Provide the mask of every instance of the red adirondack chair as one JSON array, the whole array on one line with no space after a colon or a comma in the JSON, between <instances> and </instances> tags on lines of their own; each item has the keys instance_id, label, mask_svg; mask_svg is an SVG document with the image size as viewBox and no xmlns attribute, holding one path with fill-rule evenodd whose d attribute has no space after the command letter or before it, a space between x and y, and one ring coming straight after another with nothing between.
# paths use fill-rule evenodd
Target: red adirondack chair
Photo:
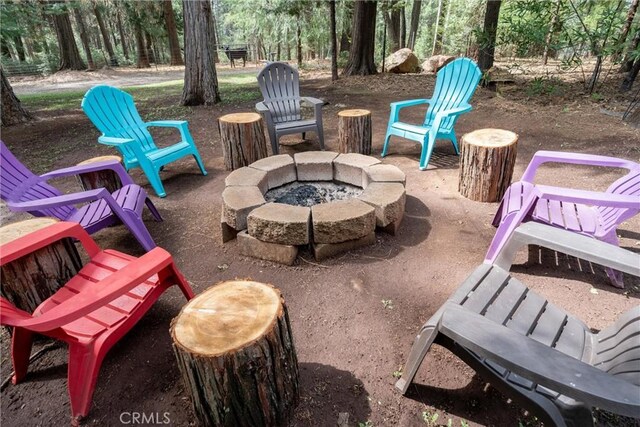
<instances>
[{"instance_id":1,"label":"red adirondack chair","mask_svg":"<svg viewBox=\"0 0 640 427\"><path fill-rule=\"evenodd\" d=\"M194 297L193 291L173 262L171 255L163 249L157 247L138 258L113 250L101 250L82 227L78 223L60 222L0 246L0 266L8 263L66 237L78 239L91 259L76 276L40 305L32 314L17 308L4 298L0 297L0 324L13 327L11 354L15 373L12 379L14 384L21 382L27 373L33 334L37 333L64 341L69 345L68 376L68 387L73 418L87 416L102 361L108 350L134 326L165 290L174 284L178 285L187 299Z\"/></svg>"}]
</instances>

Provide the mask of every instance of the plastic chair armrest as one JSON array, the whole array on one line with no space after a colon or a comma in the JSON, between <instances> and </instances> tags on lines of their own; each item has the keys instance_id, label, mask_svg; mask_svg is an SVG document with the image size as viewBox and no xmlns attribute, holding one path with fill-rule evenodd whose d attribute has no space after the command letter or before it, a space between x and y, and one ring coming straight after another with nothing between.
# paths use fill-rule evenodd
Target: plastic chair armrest
<instances>
[{"instance_id":1,"label":"plastic chair armrest","mask_svg":"<svg viewBox=\"0 0 640 427\"><path fill-rule=\"evenodd\" d=\"M145 127L172 127L179 128L185 125L188 125L188 122L183 120L182 121L174 120L165 120L161 121L155 121L144 123Z\"/></svg>"},{"instance_id":2,"label":"plastic chair armrest","mask_svg":"<svg viewBox=\"0 0 640 427\"><path fill-rule=\"evenodd\" d=\"M629 170L640 168L640 164L628 160L605 156L578 153L568 152L546 151L539 151L534 154L521 179L523 181L532 183L538 168L543 164L551 162L593 166L624 168Z\"/></svg>"},{"instance_id":3,"label":"plastic chair armrest","mask_svg":"<svg viewBox=\"0 0 640 427\"><path fill-rule=\"evenodd\" d=\"M46 180L59 177L76 175L80 174L105 170L112 170L119 178L123 186L126 185L133 184L133 181L124 168L121 163L115 160L108 160L99 162L98 162L74 166L57 170L42 175L40 176Z\"/></svg>"},{"instance_id":4,"label":"plastic chair armrest","mask_svg":"<svg viewBox=\"0 0 640 427\"><path fill-rule=\"evenodd\" d=\"M0 255L0 266L9 263L19 258L49 245L54 242L64 238L71 238L79 240L90 257L95 256L100 250L99 248L80 224L76 223L62 221L41 229L36 233L31 233L9 242L1 246Z\"/></svg>"},{"instance_id":5,"label":"plastic chair armrest","mask_svg":"<svg viewBox=\"0 0 640 427\"><path fill-rule=\"evenodd\" d=\"M450 304L446 308L440 321L439 330L451 339L482 357L488 358L515 373L570 397L596 407L628 416L637 416L640 406L640 387L605 372L492 321L483 316L469 311L458 305Z\"/></svg>"},{"instance_id":6,"label":"plastic chair armrest","mask_svg":"<svg viewBox=\"0 0 640 427\"><path fill-rule=\"evenodd\" d=\"M90 291L81 292L66 300L57 306L37 317L33 317L20 322L16 325L37 332L45 332L61 327L88 314L132 289L173 263L172 257L166 250L157 247L135 260L92 287Z\"/></svg>"},{"instance_id":7,"label":"plastic chair armrest","mask_svg":"<svg viewBox=\"0 0 640 427\"><path fill-rule=\"evenodd\" d=\"M134 139L127 138L109 137L105 136L101 136L98 138L98 142L105 145L113 146L117 147L118 146L130 144L136 141L132 140Z\"/></svg>"},{"instance_id":8,"label":"plastic chair armrest","mask_svg":"<svg viewBox=\"0 0 640 427\"><path fill-rule=\"evenodd\" d=\"M544 198L550 200L556 200L568 202L585 204L606 207L611 207L633 209L640 209L640 198L636 195L625 195L601 192L555 187L542 185L535 186L539 198Z\"/></svg>"}]
</instances>

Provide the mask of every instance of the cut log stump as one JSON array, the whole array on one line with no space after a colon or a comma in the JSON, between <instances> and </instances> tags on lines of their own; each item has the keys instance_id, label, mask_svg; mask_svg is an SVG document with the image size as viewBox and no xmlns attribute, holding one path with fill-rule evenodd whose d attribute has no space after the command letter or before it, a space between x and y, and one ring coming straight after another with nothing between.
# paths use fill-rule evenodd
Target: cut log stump
<instances>
[{"instance_id":1,"label":"cut log stump","mask_svg":"<svg viewBox=\"0 0 640 427\"><path fill-rule=\"evenodd\" d=\"M256 113L235 113L225 115L219 118L218 124L221 138L223 157L226 170L234 170L252 163L263 158L267 157L267 146L262 119L260 115Z\"/></svg>"},{"instance_id":2,"label":"cut log stump","mask_svg":"<svg viewBox=\"0 0 640 427\"><path fill-rule=\"evenodd\" d=\"M51 296L61 287L77 274L82 265L78 252L72 240L67 238L8 263L1 267L2 282L0 294L18 308L31 313L45 300ZM0 227L0 246L19 238L59 221L52 218L35 218Z\"/></svg>"},{"instance_id":3,"label":"cut log stump","mask_svg":"<svg viewBox=\"0 0 640 427\"><path fill-rule=\"evenodd\" d=\"M461 152L459 182L459 193L473 201L490 202L499 202L510 185L516 158L518 135L509 131L497 129L482 129L463 135L461 142Z\"/></svg>"},{"instance_id":4,"label":"cut log stump","mask_svg":"<svg viewBox=\"0 0 640 427\"><path fill-rule=\"evenodd\" d=\"M338 112L339 121L338 128L338 151L341 153L357 153L367 155L371 154L372 131L371 118L371 111L363 109L351 109Z\"/></svg>"},{"instance_id":5,"label":"cut log stump","mask_svg":"<svg viewBox=\"0 0 640 427\"><path fill-rule=\"evenodd\" d=\"M79 174L78 177L80 184L84 190L89 190L103 188L107 189L111 193L121 188L122 184L116 173L109 169L98 171ZM91 158L79 163L78 166L94 163L114 160L120 162L122 161L121 157L112 155Z\"/></svg>"},{"instance_id":6,"label":"cut log stump","mask_svg":"<svg viewBox=\"0 0 640 427\"><path fill-rule=\"evenodd\" d=\"M287 310L280 292L271 286L247 280L236 280L224 282L210 288L190 301L173 321L171 327L174 350L186 388L190 395L194 411L201 425L208 426L271 426L287 424L299 399L298 366Z\"/></svg>"}]
</instances>

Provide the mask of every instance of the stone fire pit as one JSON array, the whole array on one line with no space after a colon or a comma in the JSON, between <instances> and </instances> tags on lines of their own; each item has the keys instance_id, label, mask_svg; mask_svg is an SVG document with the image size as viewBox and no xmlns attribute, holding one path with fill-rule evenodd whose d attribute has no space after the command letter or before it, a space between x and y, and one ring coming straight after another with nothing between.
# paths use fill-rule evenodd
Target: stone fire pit
<instances>
[{"instance_id":1,"label":"stone fire pit","mask_svg":"<svg viewBox=\"0 0 640 427\"><path fill-rule=\"evenodd\" d=\"M316 259L321 260L357 248L375 243L375 228L395 235L403 216L405 207L405 174L395 166L383 164L373 157L352 153L346 154L321 151L297 153L293 156L285 154L264 158L230 173L225 180L221 222L223 242L237 237L241 254L291 265L295 260L300 246L311 245Z\"/></svg>"}]
</instances>

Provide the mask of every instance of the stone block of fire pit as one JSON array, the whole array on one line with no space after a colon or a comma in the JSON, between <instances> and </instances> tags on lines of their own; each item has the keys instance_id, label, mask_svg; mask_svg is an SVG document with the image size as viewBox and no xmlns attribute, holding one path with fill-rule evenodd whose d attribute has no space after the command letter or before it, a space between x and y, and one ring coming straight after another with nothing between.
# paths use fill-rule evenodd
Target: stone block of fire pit
<instances>
[{"instance_id":1,"label":"stone block of fire pit","mask_svg":"<svg viewBox=\"0 0 640 427\"><path fill-rule=\"evenodd\" d=\"M252 186L237 186L235 187L226 187L222 194L223 214L224 222L230 226L237 230L242 230L247 228L247 217L253 209L266 203L262 193L258 187Z\"/></svg>"},{"instance_id":2,"label":"stone block of fire pit","mask_svg":"<svg viewBox=\"0 0 640 427\"><path fill-rule=\"evenodd\" d=\"M369 184L373 182L395 182L402 183L404 187L406 181L406 177L405 173L395 166L387 164L376 164L364 169L363 170L363 188L366 189Z\"/></svg>"},{"instance_id":3,"label":"stone block of fire pit","mask_svg":"<svg viewBox=\"0 0 640 427\"><path fill-rule=\"evenodd\" d=\"M221 230L222 242L225 243L234 239L235 239L238 232L234 227L232 227L226 222L224 214L224 210L221 210Z\"/></svg>"},{"instance_id":4,"label":"stone block of fire pit","mask_svg":"<svg viewBox=\"0 0 640 427\"><path fill-rule=\"evenodd\" d=\"M247 221L249 235L265 242L287 245L307 245L310 241L310 221L311 209L307 207L278 203L268 203L253 210L249 215Z\"/></svg>"},{"instance_id":5,"label":"stone block of fire pit","mask_svg":"<svg viewBox=\"0 0 640 427\"><path fill-rule=\"evenodd\" d=\"M333 161L334 171L334 179L343 182L356 186L363 187L363 169L381 162L373 157L355 153L339 154Z\"/></svg>"},{"instance_id":6,"label":"stone block of fire pit","mask_svg":"<svg viewBox=\"0 0 640 427\"><path fill-rule=\"evenodd\" d=\"M376 241L375 232L371 232L364 237L339 243L314 243L313 246L314 256L317 261L321 261L328 258L353 250L366 246L373 245Z\"/></svg>"},{"instance_id":7,"label":"stone block of fire pit","mask_svg":"<svg viewBox=\"0 0 640 427\"><path fill-rule=\"evenodd\" d=\"M366 203L356 199L350 199L315 205L311 207L312 214L313 238L315 243L338 243L361 238L369 234L375 230L376 221L374 208Z\"/></svg>"},{"instance_id":8,"label":"stone block of fire pit","mask_svg":"<svg viewBox=\"0 0 640 427\"><path fill-rule=\"evenodd\" d=\"M238 233L237 237L239 252L243 255L271 261L287 265L291 265L294 263L298 253L298 247L293 245L284 245L273 243L264 242L252 236L251 237L246 230Z\"/></svg>"},{"instance_id":9,"label":"stone block of fire pit","mask_svg":"<svg viewBox=\"0 0 640 427\"><path fill-rule=\"evenodd\" d=\"M333 181L333 161L339 154L335 152L323 151L312 151L308 152L295 153L294 156L297 172L298 181Z\"/></svg>"},{"instance_id":10,"label":"stone block of fire pit","mask_svg":"<svg viewBox=\"0 0 640 427\"><path fill-rule=\"evenodd\" d=\"M250 167L256 169L264 171L267 173L268 188L271 189L295 181L297 178L295 163L292 157L287 154L273 156L259 160L251 164Z\"/></svg>"},{"instance_id":11,"label":"stone block of fire pit","mask_svg":"<svg viewBox=\"0 0 640 427\"><path fill-rule=\"evenodd\" d=\"M235 170L228 175L225 179L225 187L238 186L257 186L263 194L267 192L269 188L268 186L267 173L266 171L256 169L249 167L242 167Z\"/></svg>"},{"instance_id":12,"label":"stone block of fire pit","mask_svg":"<svg viewBox=\"0 0 640 427\"><path fill-rule=\"evenodd\" d=\"M375 182L370 184L358 198L360 200L372 206L375 210L376 226L382 228L386 227L390 224L395 222L401 220L405 209L406 192L404 186L400 183L389 183Z\"/></svg>"}]
</instances>

